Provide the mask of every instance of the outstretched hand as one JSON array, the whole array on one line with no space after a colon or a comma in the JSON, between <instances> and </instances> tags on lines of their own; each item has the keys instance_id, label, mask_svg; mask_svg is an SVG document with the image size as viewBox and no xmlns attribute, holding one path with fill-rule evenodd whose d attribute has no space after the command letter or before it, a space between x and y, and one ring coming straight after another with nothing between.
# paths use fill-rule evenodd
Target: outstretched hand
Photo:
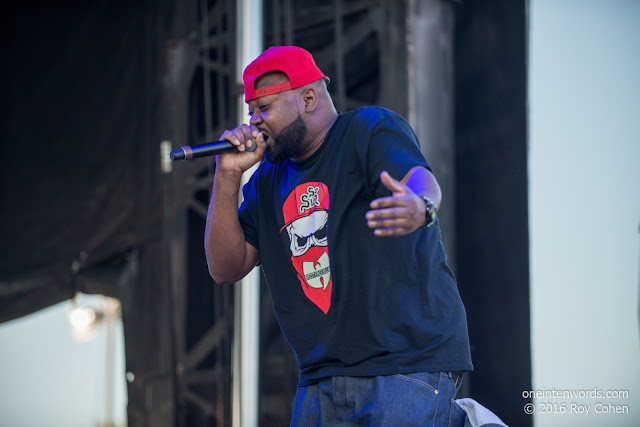
<instances>
[{"instance_id":1,"label":"outstretched hand","mask_svg":"<svg viewBox=\"0 0 640 427\"><path fill-rule=\"evenodd\" d=\"M392 192L392 196L375 199L370 204L371 210L366 213L366 218L368 227L373 229L376 236L400 236L408 234L420 227L424 224L426 207L424 202L421 197L416 194L405 184L391 177L388 172L384 171L380 175L382 184Z\"/></svg>"}]
</instances>

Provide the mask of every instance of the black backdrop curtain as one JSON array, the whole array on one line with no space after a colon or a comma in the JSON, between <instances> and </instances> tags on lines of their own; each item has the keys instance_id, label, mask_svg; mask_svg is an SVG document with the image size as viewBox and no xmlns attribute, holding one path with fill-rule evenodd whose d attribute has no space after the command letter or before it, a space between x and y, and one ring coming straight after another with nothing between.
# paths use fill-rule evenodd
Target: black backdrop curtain
<instances>
[{"instance_id":1,"label":"black backdrop curtain","mask_svg":"<svg viewBox=\"0 0 640 427\"><path fill-rule=\"evenodd\" d=\"M150 207L159 197L157 179L159 166L158 141L153 137L150 118L153 114L154 74L150 66L150 34L145 2L103 1L13 2L2 6L2 50L3 55L1 108L0 209L2 232L0 242L0 321L10 320L69 298L78 290L116 296L115 282L123 268L125 254L160 236L160 212Z\"/></svg>"}]
</instances>

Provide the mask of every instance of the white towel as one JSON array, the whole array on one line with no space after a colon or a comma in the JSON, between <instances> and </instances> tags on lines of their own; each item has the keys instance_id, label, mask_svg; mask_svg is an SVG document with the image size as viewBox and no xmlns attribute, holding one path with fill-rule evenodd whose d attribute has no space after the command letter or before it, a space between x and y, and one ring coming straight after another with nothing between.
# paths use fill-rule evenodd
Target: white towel
<instances>
[{"instance_id":1,"label":"white towel","mask_svg":"<svg viewBox=\"0 0 640 427\"><path fill-rule=\"evenodd\" d=\"M499 417L473 399L469 398L465 398L461 399L456 399L455 402L464 410L466 414L464 427L508 427Z\"/></svg>"}]
</instances>

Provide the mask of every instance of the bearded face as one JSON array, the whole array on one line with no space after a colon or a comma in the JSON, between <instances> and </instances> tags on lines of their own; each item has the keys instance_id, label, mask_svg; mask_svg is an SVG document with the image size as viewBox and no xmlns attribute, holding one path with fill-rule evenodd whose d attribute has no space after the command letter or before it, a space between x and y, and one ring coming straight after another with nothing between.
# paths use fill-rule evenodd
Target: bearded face
<instances>
[{"instance_id":1,"label":"bearded face","mask_svg":"<svg viewBox=\"0 0 640 427\"><path fill-rule=\"evenodd\" d=\"M297 154L307 133L307 127L299 112L298 116L277 135L274 135L274 140L265 153L266 160L271 163L278 163L293 157Z\"/></svg>"}]
</instances>

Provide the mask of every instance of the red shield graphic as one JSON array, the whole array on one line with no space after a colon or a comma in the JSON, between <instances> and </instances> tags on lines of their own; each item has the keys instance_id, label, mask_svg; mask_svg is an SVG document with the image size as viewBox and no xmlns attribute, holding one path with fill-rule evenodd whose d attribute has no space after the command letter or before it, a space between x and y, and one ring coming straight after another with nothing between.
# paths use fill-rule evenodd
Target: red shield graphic
<instances>
[{"instance_id":1,"label":"red shield graphic","mask_svg":"<svg viewBox=\"0 0 640 427\"><path fill-rule=\"evenodd\" d=\"M291 257L292 262L297 272L303 291L308 298L326 314L330 308L331 300L332 283L329 263L328 248L315 246L310 248L305 254L297 257Z\"/></svg>"},{"instance_id":2,"label":"red shield graphic","mask_svg":"<svg viewBox=\"0 0 640 427\"><path fill-rule=\"evenodd\" d=\"M327 315L331 302L332 285L326 231L328 221L329 201L329 194L327 186L320 182L308 182L299 185L290 193L283 205L284 226L281 228L281 232L286 232L289 236L292 263L295 269L305 295Z\"/></svg>"}]
</instances>

